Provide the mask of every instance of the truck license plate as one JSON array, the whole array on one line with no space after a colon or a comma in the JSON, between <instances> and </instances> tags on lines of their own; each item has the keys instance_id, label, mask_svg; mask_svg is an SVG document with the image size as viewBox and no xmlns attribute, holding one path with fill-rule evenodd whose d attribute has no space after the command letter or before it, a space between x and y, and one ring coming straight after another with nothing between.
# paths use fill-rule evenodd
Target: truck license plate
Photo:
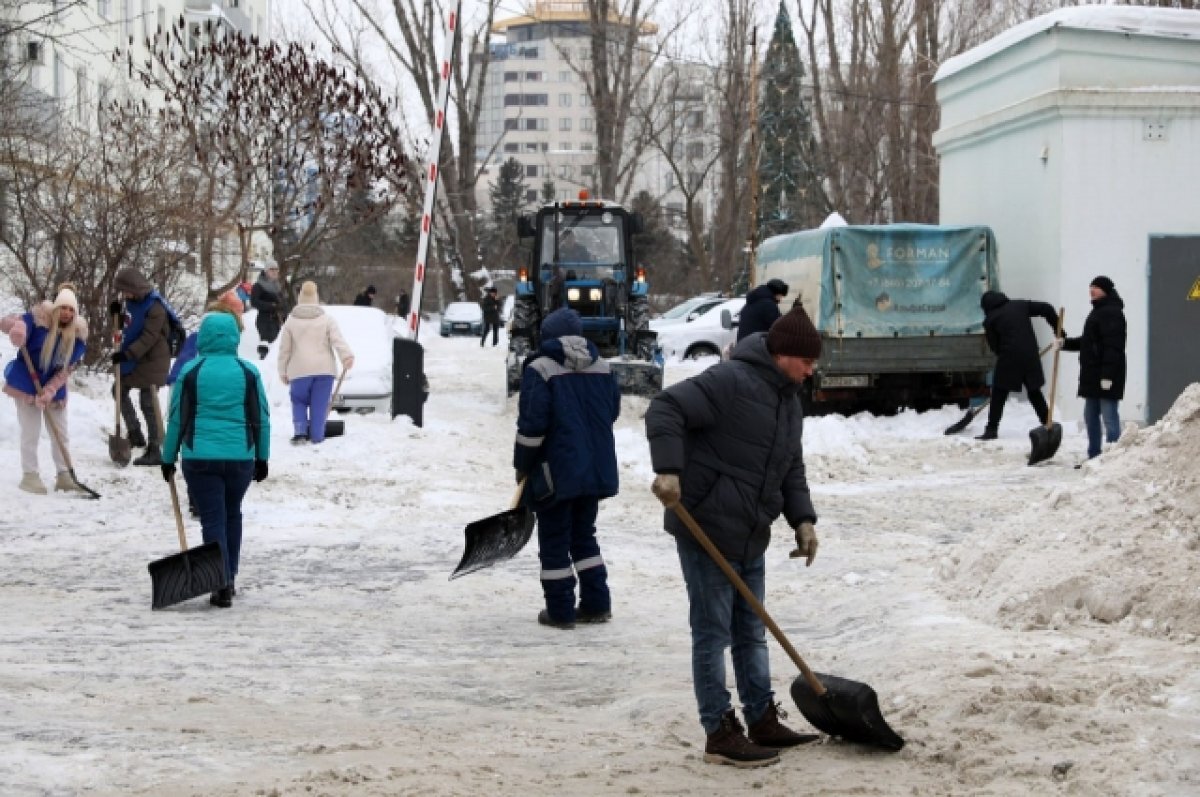
<instances>
[{"instance_id":1,"label":"truck license plate","mask_svg":"<svg viewBox=\"0 0 1200 797\"><path fill-rule=\"evenodd\" d=\"M821 378L820 385L823 388L864 388L869 387L869 377L866 375L845 375L843 376L826 376Z\"/></svg>"}]
</instances>

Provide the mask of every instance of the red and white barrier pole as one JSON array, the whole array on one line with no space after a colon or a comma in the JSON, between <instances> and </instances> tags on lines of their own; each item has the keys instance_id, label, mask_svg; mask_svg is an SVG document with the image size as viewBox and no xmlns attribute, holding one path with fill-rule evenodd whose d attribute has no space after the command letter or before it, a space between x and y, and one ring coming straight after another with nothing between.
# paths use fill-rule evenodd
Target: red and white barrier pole
<instances>
[{"instance_id":1,"label":"red and white barrier pole","mask_svg":"<svg viewBox=\"0 0 1200 797\"><path fill-rule=\"evenodd\" d=\"M438 104L434 119L426 178L427 184L423 208L411 299L411 308L408 324L413 339L416 339L420 323L420 310L426 273L427 260L438 178L438 167L443 137L453 60L457 47L461 7L461 1L457 8L447 15L445 30L446 53L439 70L441 82L438 97Z\"/></svg>"}]
</instances>

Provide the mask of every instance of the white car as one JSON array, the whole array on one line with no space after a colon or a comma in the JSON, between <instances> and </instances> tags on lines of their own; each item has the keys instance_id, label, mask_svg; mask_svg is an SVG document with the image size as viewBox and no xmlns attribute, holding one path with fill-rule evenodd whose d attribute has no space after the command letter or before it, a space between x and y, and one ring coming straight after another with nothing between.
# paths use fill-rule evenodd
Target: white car
<instances>
[{"instance_id":1,"label":"white car","mask_svg":"<svg viewBox=\"0 0 1200 797\"><path fill-rule=\"evenodd\" d=\"M725 329L722 324L722 312L728 311L735 325L745 302L743 297L724 300L690 322L666 327L658 331L658 343L665 358L692 359L709 356L722 356L728 347L736 341L737 328Z\"/></svg>"},{"instance_id":2,"label":"white car","mask_svg":"<svg viewBox=\"0 0 1200 797\"><path fill-rule=\"evenodd\" d=\"M482 334L483 324L483 315L481 306L474 302L453 302L448 304L443 312L440 324L440 336L447 337L454 335L465 335L478 337Z\"/></svg>"},{"instance_id":3,"label":"white car","mask_svg":"<svg viewBox=\"0 0 1200 797\"><path fill-rule=\"evenodd\" d=\"M727 300L717 295L704 295L689 299L671 308L656 318L650 320L649 325L652 330L659 331L680 324L689 323L701 317L710 310Z\"/></svg>"},{"instance_id":4,"label":"white car","mask_svg":"<svg viewBox=\"0 0 1200 797\"><path fill-rule=\"evenodd\" d=\"M354 354L354 366L346 374L340 389L333 398L332 409L338 412L389 412L393 387L393 340L398 336L389 317L383 310L372 307L336 305L322 307L337 323L344 338Z\"/></svg>"}]
</instances>

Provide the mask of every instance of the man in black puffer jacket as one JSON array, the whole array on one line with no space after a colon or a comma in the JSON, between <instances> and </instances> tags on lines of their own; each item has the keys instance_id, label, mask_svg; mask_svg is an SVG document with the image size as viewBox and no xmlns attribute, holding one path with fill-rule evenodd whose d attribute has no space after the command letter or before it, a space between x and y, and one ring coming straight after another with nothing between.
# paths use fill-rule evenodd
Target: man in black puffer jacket
<instances>
[{"instance_id":1,"label":"man in black puffer jacket","mask_svg":"<svg viewBox=\"0 0 1200 797\"><path fill-rule=\"evenodd\" d=\"M767 332L775 321L780 318L781 312L778 306L790 288L780 279L771 279L766 283L751 290L746 294L746 302L741 311L737 328L737 342L757 332Z\"/></svg>"},{"instance_id":2,"label":"man in black puffer jacket","mask_svg":"<svg viewBox=\"0 0 1200 797\"><path fill-rule=\"evenodd\" d=\"M1044 302L1009 298L1003 293L996 291L986 291L981 298L981 307L985 314L984 328L988 345L997 356L994 370L988 421L984 433L975 439L994 440L998 435L998 429L1008 395L1023 388L1042 425L1046 423L1048 412L1047 403L1041 391L1045 378L1038 351L1038 345L1031 319L1040 316L1057 332L1058 317L1052 305Z\"/></svg>"},{"instance_id":3,"label":"man in black puffer jacket","mask_svg":"<svg viewBox=\"0 0 1200 797\"><path fill-rule=\"evenodd\" d=\"M1126 358L1125 351L1127 332L1123 301L1116 291L1113 281L1105 276L1098 276L1090 284L1089 289L1093 308L1086 319L1081 337L1065 339L1062 350L1079 352L1080 363L1078 396L1085 399L1084 417L1089 439L1088 459L1099 456L1102 448L1101 423L1107 443L1115 443L1121 434L1118 404L1123 395L1126 378Z\"/></svg>"},{"instance_id":4,"label":"man in black puffer jacket","mask_svg":"<svg viewBox=\"0 0 1200 797\"><path fill-rule=\"evenodd\" d=\"M797 551L810 565L816 553L815 516L806 479L802 447L803 414L799 392L801 383L812 374L821 351L821 338L802 308L795 308L773 325L768 333L755 334L737 345L731 359L671 387L654 397L646 414L646 429L656 478L652 489L667 508L664 528L674 536L688 592L694 688L706 737L705 761L747 767L778 762L778 749L811 741L815 736L797 734L781 724L770 681L764 625L670 507L682 503L761 603L765 593L765 556L772 522L782 513L796 532ZM725 649L731 646L738 690L750 738L736 719L725 684Z\"/></svg>"}]
</instances>

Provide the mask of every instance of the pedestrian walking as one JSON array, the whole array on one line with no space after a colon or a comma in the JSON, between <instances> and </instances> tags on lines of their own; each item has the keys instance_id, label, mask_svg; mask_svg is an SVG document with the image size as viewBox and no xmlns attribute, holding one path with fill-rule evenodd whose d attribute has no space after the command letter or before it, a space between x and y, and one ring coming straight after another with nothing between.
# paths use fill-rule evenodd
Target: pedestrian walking
<instances>
[{"instance_id":1,"label":"pedestrian walking","mask_svg":"<svg viewBox=\"0 0 1200 797\"><path fill-rule=\"evenodd\" d=\"M1126 357L1127 325L1123 310L1124 304L1112 280L1105 276L1098 276L1088 285L1092 308L1086 319L1081 336L1065 339L1062 350L1079 352L1079 377L1078 396L1085 399L1084 418L1088 436L1087 457L1091 459L1101 455L1102 442L1115 443L1120 437L1119 401L1123 398L1127 369Z\"/></svg>"},{"instance_id":2,"label":"pedestrian walking","mask_svg":"<svg viewBox=\"0 0 1200 797\"><path fill-rule=\"evenodd\" d=\"M993 373L988 421L983 433L976 440L995 440L1009 394L1025 389L1029 402L1043 426L1047 422L1048 406L1041 390L1046 381L1041 362L1036 334L1031 321L1036 317L1042 317L1057 334L1058 316L1053 306L1045 302L1010 298L1000 291L987 291L981 297L980 304L985 315L984 330L989 347L997 356Z\"/></svg>"},{"instance_id":3,"label":"pedestrian walking","mask_svg":"<svg viewBox=\"0 0 1200 797\"><path fill-rule=\"evenodd\" d=\"M279 334L282 322L284 305L282 288L279 279L279 267L271 261L263 268L251 290L251 305L257 312L255 324L260 340L257 349L260 361L266 357L271 343L275 341Z\"/></svg>"},{"instance_id":4,"label":"pedestrian walking","mask_svg":"<svg viewBox=\"0 0 1200 797\"><path fill-rule=\"evenodd\" d=\"M114 282L119 298L110 304L110 314L124 318L120 347L111 356L112 363L120 368L121 376L120 408L132 447L145 447L144 453L132 461L135 466L155 466L161 463L162 430L158 426L154 402L155 394L166 382L171 362L169 336L172 311L147 278L132 267L117 271ZM144 435L130 395L134 389L139 391L139 405L145 424Z\"/></svg>"},{"instance_id":5,"label":"pedestrian walking","mask_svg":"<svg viewBox=\"0 0 1200 797\"><path fill-rule=\"evenodd\" d=\"M376 294L376 288L372 285L368 285L361 293L357 294L353 302L353 306L365 306L369 307L373 305L374 298Z\"/></svg>"},{"instance_id":6,"label":"pedestrian walking","mask_svg":"<svg viewBox=\"0 0 1200 797\"><path fill-rule=\"evenodd\" d=\"M752 334L768 331L772 325L781 315L779 305L790 289L781 279L771 279L766 283L753 289L746 294L746 301L740 313L737 328L737 341L740 341Z\"/></svg>"},{"instance_id":7,"label":"pedestrian walking","mask_svg":"<svg viewBox=\"0 0 1200 797\"><path fill-rule=\"evenodd\" d=\"M778 761L778 750L814 740L814 735L796 733L780 722L784 715L772 691L763 622L670 507L682 503L760 602L765 603L765 556L772 524L781 513L795 532L796 552L811 565L817 552L816 515L810 497L803 457L801 383L812 374L821 353L821 337L802 308L794 308L772 325L768 333L756 333L735 346L731 358L663 391L651 401L645 420L655 478L652 490L667 508L663 526L674 537L688 594L694 692L706 738L705 761L742 767L762 766ZM732 661L746 728L737 720L726 685L725 649L732 648Z\"/></svg>"},{"instance_id":8,"label":"pedestrian walking","mask_svg":"<svg viewBox=\"0 0 1200 797\"><path fill-rule=\"evenodd\" d=\"M483 313L483 327L480 344L483 348L490 329L492 336L492 346L498 345L498 335L501 322L500 317L501 304L497 294L497 289L493 286L489 286L486 290L484 298L480 302Z\"/></svg>"},{"instance_id":9,"label":"pedestrian walking","mask_svg":"<svg viewBox=\"0 0 1200 797\"><path fill-rule=\"evenodd\" d=\"M325 421L328 414L339 360L343 369L348 370L353 366L354 356L344 338L336 321L319 306L318 288L314 282L306 281L301 288L297 304L283 326L280 337L278 368L281 381L289 387L293 421L292 444L320 444L325 438Z\"/></svg>"},{"instance_id":10,"label":"pedestrian walking","mask_svg":"<svg viewBox=\"0 0 1200 797\"><path fill-rule=\"evenodd\" d=\"M44 414L51 429L51 455L57 471L55 491L82 491L71 475L64 453L69 448L69 431L67 407L69 377L86 352L88 325L78 313L78 301L73 287L68 283L60 287L53 302L45 301L36 304L27 312L0 318L0 333L7 334L12 345L27 352L36 372L36 383L20 351L4 368L5 392L14 399L20 435L20 452L22 475L19 488L29 493L46 494L47 490L40 477L37 451Z\"/></svg>"},{"instance_id":11,"label":"pedestrian walking","mask_svg":"<svg viewBox=\"0 0 1200 797\"><path fill-rule=\"evenodd\" d=\"M619 487L613 426L620 413L620 391L606 361L601 359L594 344L582 337L582 320L576 311L564 308L547 315L541 326L542 344L523 369L514 455L517 482L525 480L524 497L536 513L542 588L545 606L538 616L539 624L570 630L576 623L603 623L611 618L611 601L606 568L597 538L596 522L600 500L617 494ZM575 585L579 584L579 605L575 604Z\"/></svg>"},{"instance_id":12,"label":"pedestrian walking","mask_svg":"<svg viewBox=\"0 0 1200 797\"><path fill-rule=\"evenodd\" d=\"M401 288L397 301L397 315L402 320L406 320L411 308L411 298L405 289Z\"/></svg>"},{"instance_id":13,"label":"pedestrian walking","mask_svg":"<svg viewBox=\"0 0 1200 797\"><path fill-rule=\"evenodd\" d=\"M243 534L242 502L252 480L260 482L267 478L270 453L270 411L262 381L255 366L237 356L240 333L236 318L224 311L205 314L198 333L197 357L185 366L172 390L161 468L164 478L170 482L175 473L177 460L200 519L204 542L217 542L222 550L227 586L210 595L210 604L228 609L236 593L235 580L238 575Z\"/></svg>"}]
</instances>

